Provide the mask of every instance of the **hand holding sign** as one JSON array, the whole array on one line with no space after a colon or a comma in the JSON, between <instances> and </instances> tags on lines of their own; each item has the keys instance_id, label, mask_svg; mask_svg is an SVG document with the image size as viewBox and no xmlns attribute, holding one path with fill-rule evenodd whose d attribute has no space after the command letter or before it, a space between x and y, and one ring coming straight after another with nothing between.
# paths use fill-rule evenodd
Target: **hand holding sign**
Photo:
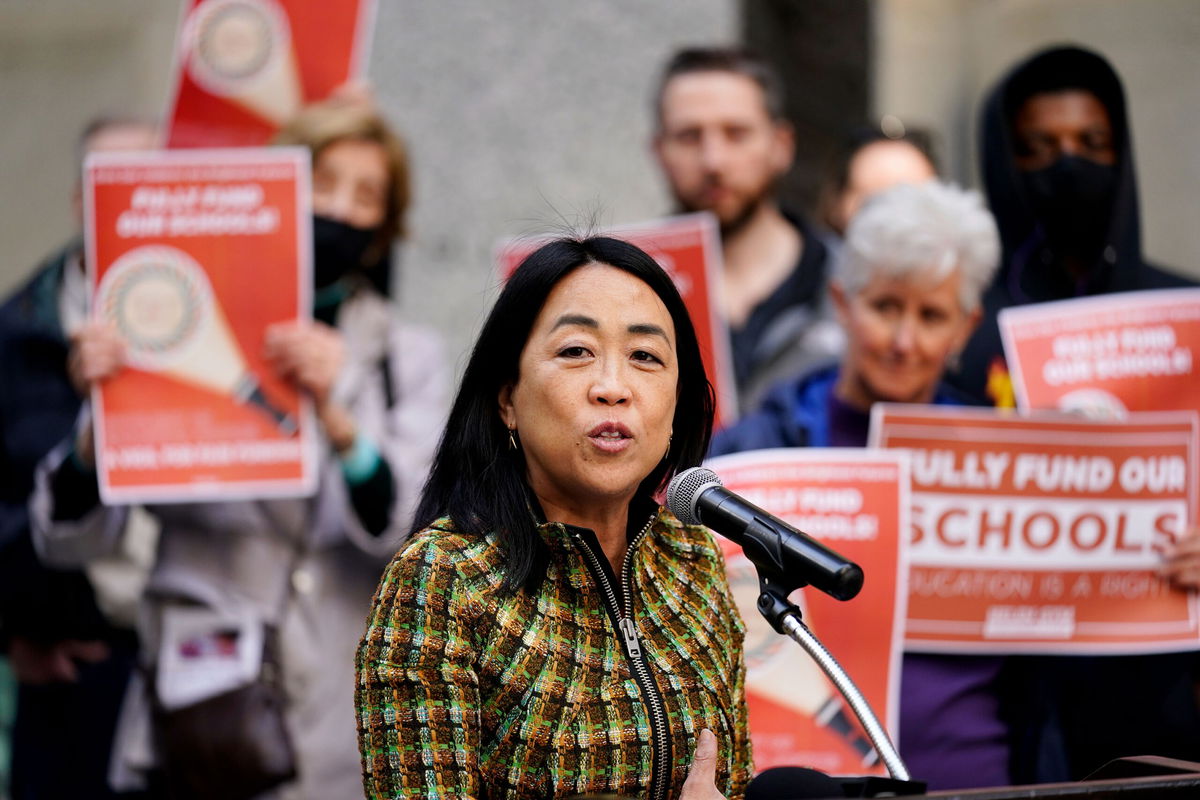
<instances>
[{"instance_id":1,"label":"hand holding sign","mask_svg":"<svg viewBox=\"0 0 1200 800\"><path fill-rule=\"evenodd\" d=\"M1168 580L1176 587L1183 590L1200 590L1200 525L1194 526L1168 549L1165 555L1165 562L1159 574Z\"/></svg>"},{"instance_id":2,"label":"hand holding sign","mask_svg":"<svg viewBox=\"0 0 1200 800\"><path fill-rule=\"evenodd\" d=\"M311 395L319 408L327 402L335 381L345 359L345 347L341 336L335 329L320 323L297 322L274 324L267 329L264 355L281 377L295 382L299 387Z\"/></svg>"},{"instance_id":3,"label":"hand holding sign","mask_svg":"<svg viewBox=\"0 0 1200 800\"><path fill-rule=\"evenodd\" d=\"M126 362L125 344L111 323L104 321L91 321L84 324L71 338L71 348L68 355L68 372L72 385L81 396L87 397L93 386L116 373Z\"/></svg>"}]
</instances>

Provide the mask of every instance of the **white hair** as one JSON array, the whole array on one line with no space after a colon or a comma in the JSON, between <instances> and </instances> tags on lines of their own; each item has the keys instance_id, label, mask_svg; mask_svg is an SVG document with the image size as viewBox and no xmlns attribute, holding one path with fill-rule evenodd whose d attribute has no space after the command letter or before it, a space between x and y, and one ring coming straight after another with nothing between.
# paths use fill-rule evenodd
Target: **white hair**
<instances>
[{"instance_id":1,"label":"white hair","mask_svg":"<svg viewBox=\"0 0 1200 800\"><path fill-rule=\"evenodd\" d=\"M958 268L962 276L959 300L962 310L969 313L976 309L999 264L1000 246L996 223L977 192L964 190L954 185L931 180L917 184L898 185L870 198L854 216L849 224L836 276L846 293L856 294L875 276L903 277L921 272L929 274L937 281L947 278Z\"/></svg>"}]
</instances>

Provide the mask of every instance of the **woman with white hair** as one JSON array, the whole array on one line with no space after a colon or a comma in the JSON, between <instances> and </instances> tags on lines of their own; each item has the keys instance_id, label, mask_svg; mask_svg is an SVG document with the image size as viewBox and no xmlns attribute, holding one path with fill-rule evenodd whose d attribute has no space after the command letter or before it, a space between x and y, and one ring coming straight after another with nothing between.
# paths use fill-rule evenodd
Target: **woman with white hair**
<instances>
[{"instance_id":1,"label":"woman with white hair","mask_svg":"<svg viewBox=\"0 0 1200 800\"><path fill-rule=\"evenodd\" d=\"M715 437L710 455L777 446L865 446L870 407L877 401L962 404L971 402L940 381L945 368L956 358L981 317L980 298L995 269L1000 252L996 226L978 194L935 181L897 186L872 198L851 221L843 251L829 288L835 310L848 338L842 361L777 385L758 409Z\"/></svg>"},{"instance_id":2,"label":"woman with white hair","mask_svg":"<svg viewBox=\"0 0 1200 800\"><path fill-rule=\"evenodd\" d=\"M830 284L831 299L847 336L847 348L840 362L776 385L757 410L715 436L709 455L778 447L853 447L866 445L871 405L879 401L960 405L971 402L940 381L944 372L964 346L980 318L980 298L998 263L999 241L995 223L978 194L932 181L916 185L900 185L874 197L851 219L841 259ZM1002 657L908 654L904 656L900 712L900 749L914 777L937 789L1009 785L1010 727L1001 716Z\"/></svg>"}]
</instances>

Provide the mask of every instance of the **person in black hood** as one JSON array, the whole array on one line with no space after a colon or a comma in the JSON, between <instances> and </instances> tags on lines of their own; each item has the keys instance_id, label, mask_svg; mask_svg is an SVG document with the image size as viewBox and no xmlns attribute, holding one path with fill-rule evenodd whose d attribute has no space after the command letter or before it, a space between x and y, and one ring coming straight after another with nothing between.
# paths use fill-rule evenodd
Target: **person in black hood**
<instances>
[{"instance_id":1,"label":"person in black hood","mask_svg":"<svg viewBox=\"0 0 1200 800\"><path fill-rule=\"evenodd\" d=\"M1142 257L1136 180L1124 92L1117 74L1102 56L1078 47L1057 47L1035 54L1004 77L987 97L981 116L981 168L989 204L999 226L1003 248L1001 266L984 299L984 319L961 356L961 368L948 378L959 388L999 406L1013 406L1013 396L995 318L1003 307L1107 293L1190 285L1189 281L1147 263Z\"/></svg>"},{"instance_id":2,"label":"person in black hood","mask_svg":"<svg viewBox=\"0 0 1200 800\"><path fill-rule=\"evenodd\" d=\"M995 317L1003 307L1108 293L1189 285L1188 281L1147 263L1142 257L1135 174L1124 93L1116 73L1101 55L1076 47L1057 47L1037 53L1010 72L991 92L982 111L981 164L987 196L1001 234L1003 252L1000 268L984 299L984 319L962 354L960 370L947 377L954 386L998 406L1013 406L1013 395ZM1016 783L1081 779L1115 757L1149 754L1196 760L1200 757L1200 718L1195 690L1200 654L1182 653L1152 656L1034 657L1022 659L1023 693L1030 699L1016 721L1012 771Z\"/></svg>"}]
</instances>

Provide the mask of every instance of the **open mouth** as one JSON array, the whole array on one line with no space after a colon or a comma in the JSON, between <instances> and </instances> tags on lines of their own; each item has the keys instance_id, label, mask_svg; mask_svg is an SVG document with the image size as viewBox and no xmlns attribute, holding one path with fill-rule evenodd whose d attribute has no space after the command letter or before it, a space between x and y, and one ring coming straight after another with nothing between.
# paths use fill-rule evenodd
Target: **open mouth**
<instances>
[{"instance_id":1,"label":"open mouth","mask_svg":"<svg viewBox=\"0 0 1200 800\"><path fill-rule=\"evenodd\" d=\"M599 449L609 452L617 452L624 449L633 439L632 432L625 426L618 423L607 422L596 426L588 433L588 437Z\"/></svg>"}]
</instances>

